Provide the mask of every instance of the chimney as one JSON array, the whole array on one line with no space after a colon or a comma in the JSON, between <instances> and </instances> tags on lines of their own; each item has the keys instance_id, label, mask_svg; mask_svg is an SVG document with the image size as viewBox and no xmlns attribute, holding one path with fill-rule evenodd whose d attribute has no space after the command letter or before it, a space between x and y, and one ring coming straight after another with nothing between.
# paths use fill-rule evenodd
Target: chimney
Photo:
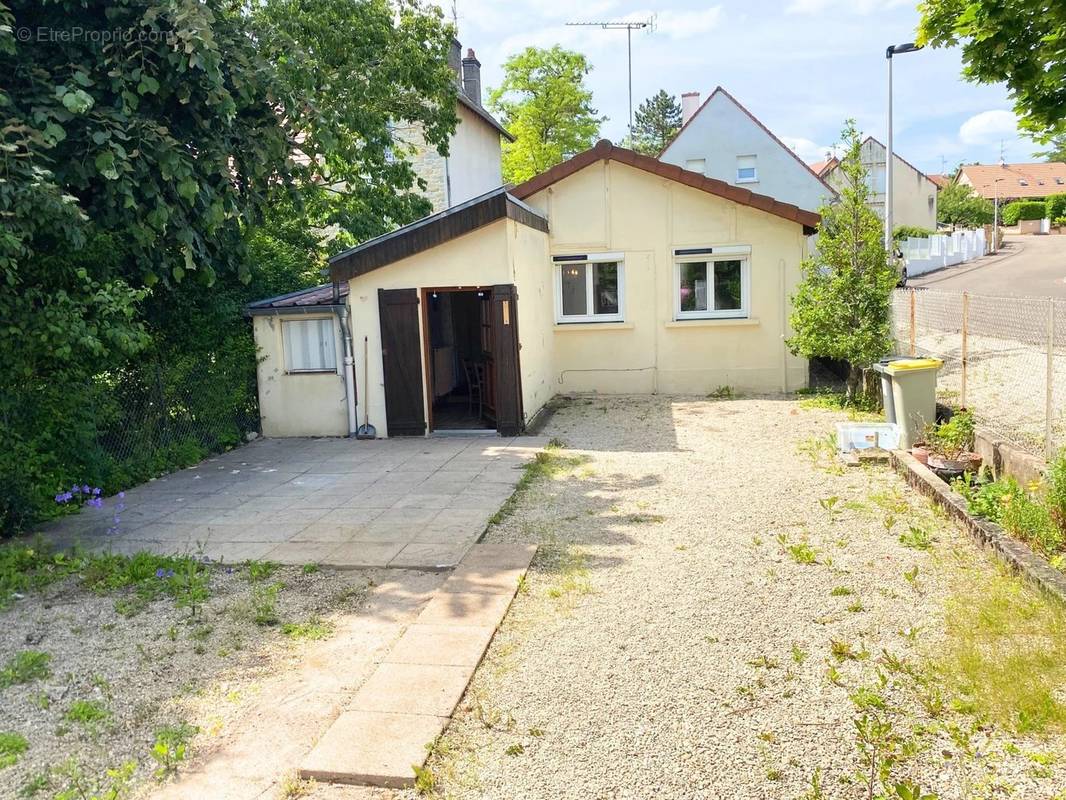
<instances>
[{"instance_id":1,"label":"chimney","mask_svg":"<svg viewBox=\"0 0 1066 800\"><path fill-rule=\"evenodd\" d=\"M477 59L473 49L468 47L466 57L462 59L462 78L463 90L467 97L477 105L482 106L480 68L481 64Z\"/></svg>"},{"instance_id":2,"label":"chimney","mask_svg":"<svg viewBox=\"0 0 1066 800\"><path fill-rule=\"evenodd\" d=\"M456 83L461 86L462 82L461 45L459 41L453 37L450 46L447 59L450 69L454 72L456 79Z\"/></svg>"},{"instance_id":3,"label":"chimney","mask_svg":"<svg viewBox=\"0 0 1066 800\"><path fill-rule=\"evenodd\" d=\"M700 104L700 92L687 92L682 94L681 98L682 112L682 125L687 124L698 109Z\"/></svg>"}]
</instances>

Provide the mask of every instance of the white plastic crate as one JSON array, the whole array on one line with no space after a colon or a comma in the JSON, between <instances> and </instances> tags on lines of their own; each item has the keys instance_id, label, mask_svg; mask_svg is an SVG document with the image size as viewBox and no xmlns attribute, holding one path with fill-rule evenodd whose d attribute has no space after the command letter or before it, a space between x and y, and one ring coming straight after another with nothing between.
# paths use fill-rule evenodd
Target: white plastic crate
<instances>
[{"instance_id":1,"label":"white plastic crate","mask_svg":"<svg viewBox=\"0 0 1066 800\"><path fill-rule=\"evenodd\" d=\"M859 450L877 447L886 450L891 450L899 448L900 434L900 427L895 423L863 422L836 423L838 452L844 453L854 450Z\"/></svg>"}]
</instances>

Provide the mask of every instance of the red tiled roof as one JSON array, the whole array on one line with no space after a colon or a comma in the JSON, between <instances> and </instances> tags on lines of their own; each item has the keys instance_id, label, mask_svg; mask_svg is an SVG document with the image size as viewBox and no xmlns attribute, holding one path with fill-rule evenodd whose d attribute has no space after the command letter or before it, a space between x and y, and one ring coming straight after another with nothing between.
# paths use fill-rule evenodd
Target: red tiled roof
<instances>
[{"instance_id":1,"label":"red tiled roof","mask_svg":"<svg viewBox=\"0 0 1066 800\"><path fill-rule=\"evenodd\" d=\"M990 165L969 165L961 167L960 179L964 174L978 195L991 199L996 196L998 183L998 196L1019 198L1030 197L1044 197L1054 194L1066 193L1066 162L1047 162L1045 163Z\"/></svg>"},{"instance_id":2,"label":"red tiled roof","mask_svg":"<svg viewBox=\"0 0 1066 800\"><path fill-rule=\"evenodd\" d=\"M927 177L940 188L944 188L951 184L952 180L951 176L943 174L929 174Z\"/></svg>"},{"instance_id":3,"label":"red tiled roof","mask_svg":"<svg viewBox=\"0 0 1066 800\"><path fill-rule=\"evenodd\" d=\"M705 176L613 144L608 140L602 139L593 147L559 164L513 188L510 193L520 199L524 199L573 174L601 160L612 160L680 183L739 204L751 207L802 225L808 231L813 233L821 218L817 214L725 182Z\"/></svg>"},{"instance_id":4,"label":"red tiled roof","mask_svg":"<svg viewBox=\"0 0 1066 800\"><path fill-rule=\"evenodd\" d=\"M814 162L809 165L811 170L820 177L824 176L831 168L836 166L839 162L835 157L829 158L831 159Z\"/></svg>"},{"instance_id":5,"label":"red tiled roof","mask_svg":"<svg viewBox=\"0 0 1066 800\"><path fill-rule=\"evenodd\" d=\"M816 177L830 191L833 196L837 195L837 191L823 180L820 173L807 164L790 148L786 145L767 127L729 92L719 85L710 94L706 99L661 151L659 157L673 144L685 129L703 110L715 95L720 93L730 100L759 127L766 133L781 147L786 151L802 166Z\"/></svg>"},{"instance_id":6,"label":"red tiled roof","mask_svg":"<svg viewBox=\"0 0 1066 800\"><path fill-rule=\"evenodd\" d=\"M296 291L254 302L248 304L247 309L250 314L259 314L291 311L295 313L318 306L328 307L334 305L333 284L331 283ZM349 288L345 282L339 286L339 298L347 296Z\"/></svg>"}]
</instances>

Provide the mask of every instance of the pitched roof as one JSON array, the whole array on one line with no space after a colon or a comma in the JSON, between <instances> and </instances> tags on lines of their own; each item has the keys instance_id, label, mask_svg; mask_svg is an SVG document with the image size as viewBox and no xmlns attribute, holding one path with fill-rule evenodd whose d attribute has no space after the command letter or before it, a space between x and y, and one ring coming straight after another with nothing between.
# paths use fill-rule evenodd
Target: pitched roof
<instances>
[{"instance_id":1,"label":"pitched roof","mask_svg":"<svg viewBox=\"0 0 1066 800\"><path fill-rule=\"evenodd\" d=\"M442 244L497 220L507 218L543 232L548 232L548 222L541 213L522 202L507 191L507 187L500 187L487 193L367 241L333 256L329 260L332 280L341 282Z\"/></svg>"},{"instance_id":2,"label":"pitched roof","mask_svg":"<svg viewBox=\"0 0 1066 800\"><path fill-rule=\"evenodd\" d=\"M834 197L838 192L823 180L820 174L807 164L790 148L786 145L768 128L731 94L719 84L706 99L661 151L659 157L677 140L684 131L704 109L716 95L720 94L727 98L731 101L775 142L786 151L806 170L819 180Z\"/></svg>"},{"instance_id":3,"label":"pitched roof","mask_svg":"<svg viewBox=\"0 0 1066 800\"><path fill-rule=\"evenodd\" d=\"M840 161L835 157L831 157L830 159L810 163L809 165L810 169L820 177L824 176L829 170L837 165Z\"/></svg>"},{"instance_id":4,"label":"pitched roof","mask_svg":"<svg viewBox=\"0 0 1066 800\"><path fill-rule=\"evenodd\" d=\"M1045 163L989 165L969 165L961 167L961 174L966 176L977 194L990 199L996 196L998 182L998 196L1003 197L1043 197L1054 194L1066 193L1066 162L1047 162Z\"/></svg>"},{"instance_id":5,"label":"pitched roof","mask_svg":"<svg viewBox=\"0 0 1066 800\"><path fill-rule=\"evenodd\" d=\"M903 158L897 151L893 150L893 157L899 160L911 169L928 180L932 180L925 173L915 167ZM887 151L887 147L879 140L872 136L867 136L862 143L864 144L871 141L879 145Z\"/></svg>"},{"instance_id":6,"label":"pitched roof","mask_svg":"<svg viewBox=\"0 0 1066 800\"><path fill-rule=\"evenodd\" d=\"M479 104L475 102L460 88L457 93L458 100L463 105L500 133L504 138L511 142L515 142L515 137L485 109Z\"/></svg>"},{"instance_id":7,"label":"pitched roof","mask_svg":"<svg viewBox=\"0 0 1066 800\"><path fill-rule=\"evenodd\" d=\"M335 305L332 283L308 288L253 302L247 305L246 310L249 315L287 314L307 313L318 310L325 310ZM348 293L348 284L341 284L339 288L339 297L343 299Z\"/></svg>"},{"instance_id":8,"label":"pitched roof","mask_svg":"<svg viewBox=\"0 0 1066 800\"><path fill-rule=\"evenodd\" d=\"M952 180L951 176L943 174L929 174L927 177L940 188L944 188L951 184Z\"/></svg>"},{"instance_id":9,"label":"pitched roof","mask_svg":"<svg viewBox=\"0 0 1066 800\"><path fill-rule=\"evenodd\" d=\"M524 199L600 160L612 160L680 183L739 204L751 207L802 225L806 231L813 233L820 220L817 214L725 182L705 176L613 144L608 140L602 139L593 147L511 189L511 193L515 198Z\"/></svg>"}]
</instances>

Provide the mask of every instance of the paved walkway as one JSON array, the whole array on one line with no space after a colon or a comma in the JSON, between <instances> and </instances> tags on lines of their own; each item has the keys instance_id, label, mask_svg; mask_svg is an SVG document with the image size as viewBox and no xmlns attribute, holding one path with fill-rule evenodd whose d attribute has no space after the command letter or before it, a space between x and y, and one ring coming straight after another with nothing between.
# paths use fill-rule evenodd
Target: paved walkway
<instances>
[{"instance_id":1,"label":"paved walkway","mask_svg":"<svg viewBox=\"0 0 1066 800\"><path fill-rule=\"evenodd\" d=\"M59 547L75 544L118 552L196 552L227 563L259 558L290 564L314 563L342 567L441 569L455 566L484 530L489 519L513 492L524 465L545 442L538 438L441 437L358 441L346 439L266 439L210 459L196 466L128 490L118 532L108 536L114 498L101 510L89 509L46 526L44 531Z\"/></svg>"}]
</instances>

